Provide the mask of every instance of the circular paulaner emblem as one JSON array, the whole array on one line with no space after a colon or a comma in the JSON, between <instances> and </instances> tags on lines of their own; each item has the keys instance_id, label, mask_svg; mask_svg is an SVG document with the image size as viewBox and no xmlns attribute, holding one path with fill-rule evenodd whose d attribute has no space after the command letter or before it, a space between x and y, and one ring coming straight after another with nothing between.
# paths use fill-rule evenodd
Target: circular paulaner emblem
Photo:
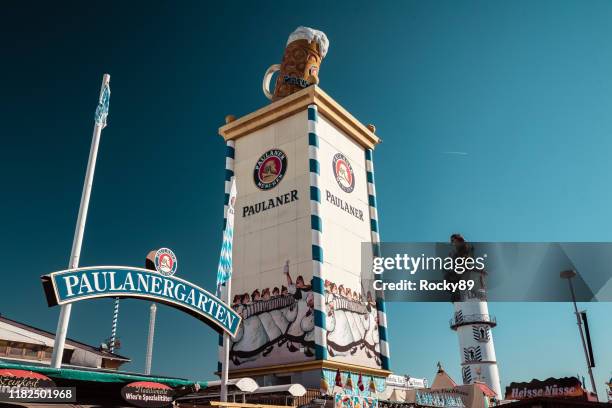
<instances>
[{"instance_id":1,"label":"circular paulaner emblem","mask_svg":"<svg viewBox=\"0 0 612 408\"><path fill-rule=\"evenodd\" d=\"M351 193L354 189L355 181L354 177L354 173L351 165L347 158L341 153L334 154L333 163L333 172L336 180L341 189L347 193Z\"/></svg>"},{"instance_id":2,"label":"circular paulaner emblem","mask_svg":"<svg viewBox=\"0 0 612 408\"><path fill-rule=\"evenodd\" d=\"M156 251L154 262L156 270L161 274L165 276L172 276L176 272L178 264L177 259L173 251L167 248L161 248Z\"/></svg>"},{"instance_id":3,"label":"circular paulaner emblem","mask_svg":"<svg viewBox=\"0 0 612 408\"><path fill-rule=\"evenodd\" d=\"M283 178L287 168L287 158L285 153L278 149L270 149L259 158L255 166L253 175L256 186L262 190L268 190L274 188Z\"/></svg>"}]
</instances>

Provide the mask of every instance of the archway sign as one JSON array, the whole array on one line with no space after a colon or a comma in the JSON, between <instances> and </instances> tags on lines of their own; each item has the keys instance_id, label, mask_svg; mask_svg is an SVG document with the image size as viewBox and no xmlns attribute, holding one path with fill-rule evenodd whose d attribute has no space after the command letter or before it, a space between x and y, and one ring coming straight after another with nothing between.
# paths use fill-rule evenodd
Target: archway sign
<instances>
[{"instance_id":1,"label":"archway sign","mask_svg":"<svg viewBox=\"0 0 612 408\"><path fill-rule=\"evenodd\" d=\"M59 271L41 277L47 300L49 306L61 305L89 299L102 298L131 298L147 300L168 305L191 315L207 324L219 333L226 332L233 338L237 332L242 318L226 304L209 292L187 281L171 275L165 276L156 271L140 268L121 266L95 266Z\"/></svg>"}]
</instances>

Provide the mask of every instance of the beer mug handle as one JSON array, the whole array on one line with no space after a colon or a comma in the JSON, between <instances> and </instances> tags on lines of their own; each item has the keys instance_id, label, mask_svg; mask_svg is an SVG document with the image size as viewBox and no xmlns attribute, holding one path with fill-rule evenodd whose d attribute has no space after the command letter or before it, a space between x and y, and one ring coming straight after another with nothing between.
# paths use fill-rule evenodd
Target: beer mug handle
<instances>
[{"instance_id":1,"label":"beer mug handle","mask_svg":"<svg viewBox=\"0 0 612 408\"><path fill-rule=\"evenodd\" d=\"M276 71L280 71L280 64L272 64L267 70L264 75L263 79L262 88L265 95L268 99L273 100L274 96L270 91L270 84L272 76Z\"/></svg>"}]
</instances>

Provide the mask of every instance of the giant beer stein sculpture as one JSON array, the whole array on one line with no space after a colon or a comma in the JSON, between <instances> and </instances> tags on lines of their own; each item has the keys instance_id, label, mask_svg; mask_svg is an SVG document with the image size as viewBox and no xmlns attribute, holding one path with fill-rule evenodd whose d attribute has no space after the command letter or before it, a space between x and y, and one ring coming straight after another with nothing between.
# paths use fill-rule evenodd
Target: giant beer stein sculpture
<instances>
[{"instance_id":1,"label":"giant beer stein sculpture","mask_svg":"<svg viewBox=\"0 0 612 408\"><path fill-rule=\"evenodd\" d=\"M323 59L326 55L329 44L327 37L323 32L306 27L300 26L289 37L281 64L275 64L269 67L264 76L263 83L263 91L267 98L274 101L298 91L311 85L319 83L319 68ZM280 71L277 77L273 94L270 90L270 84L272 76L276 71Z\"/></svg>"}]
</instances>

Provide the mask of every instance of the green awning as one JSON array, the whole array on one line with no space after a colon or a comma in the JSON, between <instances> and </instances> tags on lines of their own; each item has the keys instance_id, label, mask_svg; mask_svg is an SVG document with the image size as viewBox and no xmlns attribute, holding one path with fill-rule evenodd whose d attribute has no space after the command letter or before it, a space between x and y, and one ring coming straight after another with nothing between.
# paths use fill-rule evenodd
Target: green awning
<instances>
[{"instance_id":1,"label":"green awning","mask_svg":"<svg viewBox=\"0 0 612 408\"><path fill-rule=\"evenodd\" d=\"M148 381L162 383L174 387L195 384L199 384L201 388L207 388L208 381L192 381L184 379L148 376L108 370L94 370L70 368L64 368L58 369L47 366L31 365L11 363L0 360L0 368L5 369L17 369L31 371L40 373L52 378L58 378L70 380L100 382L109 383L143 381Z\"/></svg>"}]
</instances>

